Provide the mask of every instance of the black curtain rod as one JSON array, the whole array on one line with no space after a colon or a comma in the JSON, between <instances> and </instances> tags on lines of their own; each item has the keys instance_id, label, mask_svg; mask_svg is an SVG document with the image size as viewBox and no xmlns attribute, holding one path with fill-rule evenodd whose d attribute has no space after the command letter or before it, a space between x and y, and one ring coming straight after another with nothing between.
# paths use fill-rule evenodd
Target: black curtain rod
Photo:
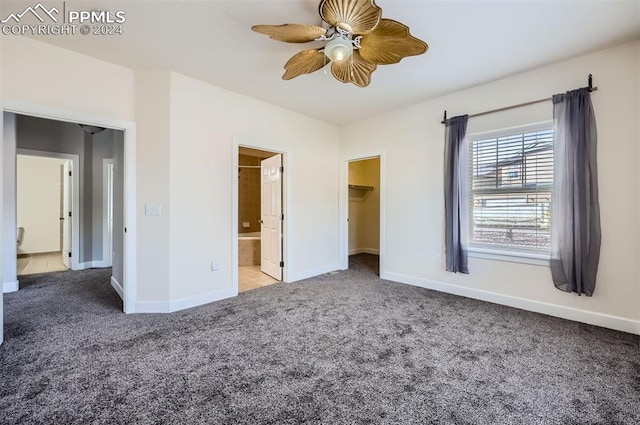
<instances>
[{"instance_id":1,"label":"black curtain rod","mask_svg":"<svg viewBox=\"0 0 640 425\"><path fill-rule=\"evenodd\" d=\"M554 97L546 97L548 98L540 99L536 100L518 104L500 108L481 112L473 114L468 115L469 118L471 118L494 113L503 111L522 107L544 102L551 101ZM588 86L584 87L590 92L598 90L598 87L593 87L592 80L592 74L588 74ZM444 119L440 122L443 124L447 124L447 112L445 109L444 114Z\"/></svg>"}]
</instances>

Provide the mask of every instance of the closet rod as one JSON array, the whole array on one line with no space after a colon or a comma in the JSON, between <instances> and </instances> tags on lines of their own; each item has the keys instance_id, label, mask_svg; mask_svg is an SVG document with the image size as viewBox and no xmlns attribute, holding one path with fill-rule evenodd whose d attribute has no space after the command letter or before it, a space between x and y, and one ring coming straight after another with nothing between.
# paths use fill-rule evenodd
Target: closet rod
<instances>
[{"instance_id":1,"label":"closet rod","mask_svg":"<svg viewBox=\"0 0 640 425\"><path fill-rule=\"evenodd\" d=\"M243 165L239 165L238 168L254 168L258 169L262 167L260 166L251 166Z\"/></svg>"},{"instance_id":2,"label":"closet rod","mask_svg":"<svg viewBox=\"0 0 640 425\"><path fill-rule=\"evenodd\" d=\"M473 114L468 115L468 118L471 118L485 115L508 110L522 107L544 102L551 101L554 97L546 97L548 98L540 99L536 100L518 104L500 108L481 112ZM588 84L587 88L589 92L598 90L598 87L592 87L592 74L589 74L588 79ZM443 124L447 124L447 112L445 109L444 114L444 119L440 122Z\"/></svg>"}]
</instances>

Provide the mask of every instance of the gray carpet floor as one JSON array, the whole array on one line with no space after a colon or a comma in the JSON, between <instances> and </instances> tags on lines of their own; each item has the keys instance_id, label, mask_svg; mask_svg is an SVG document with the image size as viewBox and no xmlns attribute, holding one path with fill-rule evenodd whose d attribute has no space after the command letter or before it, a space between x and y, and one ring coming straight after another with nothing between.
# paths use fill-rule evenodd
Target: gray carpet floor
<instances>
[{"instance_id":1,"label":"gray carpet floor","mask_svg":"<svg viewBox=\"0 0 640 425\"><path fill-rule=\"evenodd\" d=\"M636 336L378 279L376 256L361 255L352 258L350 270L290 284L279 284L243 293L238 297L167 315L123 315L121 302L109 285L110 269L22 276L20 292L5 295L5 342L0 348L0 424L291 424L640 424L640 339Z\"/></svg>"}]
</instances>

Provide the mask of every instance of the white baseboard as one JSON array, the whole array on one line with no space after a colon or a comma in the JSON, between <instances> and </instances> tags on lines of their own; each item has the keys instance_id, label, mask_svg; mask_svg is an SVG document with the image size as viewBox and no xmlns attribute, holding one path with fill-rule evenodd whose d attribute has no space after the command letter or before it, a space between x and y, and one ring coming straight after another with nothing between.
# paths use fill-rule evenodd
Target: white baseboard
<instances>
[{"instance_id":1,"label":"white baseboard","mask_svg":"<svg viewBox=\"0 0 640 425\"><path fill-rule=\"evenodd\" d=\"M98 261L94 261L79 263L77 264L75 269L73 270L83 270L93 268L104 268L111 267L111 265L109 265L107 261L104 261L100 260Z\"/></svg>"},{"instance_id":2,"label":"white baseboard","mask_svg":"<svg viewBox=\"0 0 640 425\"><path fill-rule=\"evenodd\" d=\"M369 248L356 248L350 250L348 255L352 255L364 253L369 254L375 255L379 255L379 249Z\"/></svg>"},{"instance_id":3,"label":"white baseboard","mask_svg":"<svg viewBox=\"0 0 640 425\"><path fill-rule=\"evenodd\" d=\"M135 303L135 311L128 313L170 313L170 302L150 301L139 301Z\"/></svg>"},{"instance_id":4,"label":"white baseboard","mask_svg":"<svg viewBox=\"0 0 640 425\"><path fill-rule=\"evenodd\" d=\"M110 281L112 287L122 300L124 300L124 291L122 286L112 275Z\"/></svg>"},{"instance_id":5,"label":"white baseboard","mask_svg":"<svg viewBox=\"0 0 640 425\"><path fill-rule=\"evenodd\" d=\"M15 292L19 290L19 281L15 280L17 281L9 282L4 282L3 285L3 293L6 293Z\"/></svg>"},{"instance_id":6,"label":"white baseboard","mask_svg":"<svg viewBox=\"0 0 640 425\"><path fill-rule=\"evenodd\" d=\"M232 297L238 294L234 288L227 288L207 293L166 302L151 302L147 301L137 302L135 313L168 313L187 309Z\"/></svg>"},{"instance_id":7,"label":"white baseboard","mask_svg":"<svg viewBox=\"0 0 640 425\"><path fill-rule=\"evenodd\" d=\"M233 288L227 288L203 294L171 301L169 306L171 312L178 311L202 305L232 297L237 296L238 292Z\"/></svg>"},{"instance_id":8,"label":"white baseboard","mask_svg":"<svg viewBox=\"0 0 640 425\"><path fill-rule=\"evenodd\" d=\"M381 279L388 280L466 297L490 302L557 317L630 333L640 335L640 321L621 317L542 302L462 286L443 282L429 280L395 273L381 273Z\"/></svg>"},{"instance_id":9,"label":"white baseboard","mask_svg":"<svg viewBox=\"0 0 640 425\"><path fill-rule=\"evenodd\" d=\"M321 267L304 271L299 273L289 274L287 282L291 283L294 282L305 279L317 276L334 271L340 270L340 263L330 265Z\"/></svg>"}]
</instances>

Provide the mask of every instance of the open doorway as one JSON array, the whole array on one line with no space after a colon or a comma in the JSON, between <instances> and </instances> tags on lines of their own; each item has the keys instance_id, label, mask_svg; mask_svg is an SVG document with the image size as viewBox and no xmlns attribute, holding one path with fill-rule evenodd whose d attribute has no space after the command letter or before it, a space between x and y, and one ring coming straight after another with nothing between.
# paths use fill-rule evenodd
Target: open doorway
<instances>
[{"instance_id":1,"label":"open doorway","mask_svg":"<svg viewBox=\"0 0 640 425\"><path fill-rule=\"evenodd\" d=\"M238 291L242 292L273 284L283 280L283 220L283 155L279 153L239 146L238 151L238 227L237 231L238 249Z\"/></svg>"},{"instance_id":2,"label":"open doorway","mask_svg":"<svg viewBox=\"0 0 640 425\"><path fill-rule=\"evenodd\" d=\"M380 157L355 160L348 162L348 251L349 259L348 268L365 268L378 275L380 274L380 236L381 222Z\"/></svg>"},{"instance_id":3,"label":"open doorway","mask_svg":"<svg viewBox=\"0 0 640 425\"><path fill-rule=\"evenodd\" d=\"M79 157L75 155L19 149L16 160L16 207L17 229L17 276L68 270L72 268L73 236L78 230L74 231L74 204L77 212L77 193L74 195L74 177L74 170L78 168Z\"/></svg>"},{"instance_id":4,"label":"open doorway","mask_svg":"<svg viewBox=\"0 0 640 425\"><path fill-rule=\"evenodd\" d=\"M15 167L4 182L5 202L10 205L3 220L3 227L17 237L12 248L3 255L4 290L8 293L6 281L15 280L15 286L9 290L20 290L17 275L37 274L65 270L80 270L92 268L109 268L110 279L106 283L111 285L124 302L125 262L125 193L125 132L121 130L4 112L5 166ZM10 255L17 261L11 265ZM47 211L46 217L38 212ZM44 191L46 186L52 191Z\"/></svg>"}]
</instances>

